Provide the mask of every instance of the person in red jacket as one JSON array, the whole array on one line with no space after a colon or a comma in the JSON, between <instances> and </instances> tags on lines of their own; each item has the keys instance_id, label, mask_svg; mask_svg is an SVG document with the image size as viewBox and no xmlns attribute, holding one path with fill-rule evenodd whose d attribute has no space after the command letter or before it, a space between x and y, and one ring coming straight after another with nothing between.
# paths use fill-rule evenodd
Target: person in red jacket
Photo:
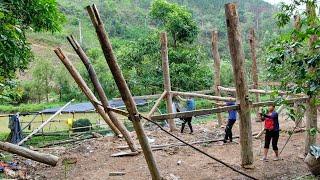
<instances>
[{"instance_id":1,"label":"person in red jacket","mask_svg":"<svg viewBox=\"0 0 320 180\"><path fill-rule=\"evenodd\" d=\"M267 114L260 114L262 122L263 120L264 122L264 126L266 131L265 138L264 153L264 157L260 160L267 161L267 156L270 144L270 142L272 143L272 147L275 153L275 157L274 159L275 161L279 160L278 148L277 143L278 145L279 136L279 132L280 130L279 125L278 114L275 110L275 106L271 105L273 106L269 106Z\"/></svg>"}]
</instances>

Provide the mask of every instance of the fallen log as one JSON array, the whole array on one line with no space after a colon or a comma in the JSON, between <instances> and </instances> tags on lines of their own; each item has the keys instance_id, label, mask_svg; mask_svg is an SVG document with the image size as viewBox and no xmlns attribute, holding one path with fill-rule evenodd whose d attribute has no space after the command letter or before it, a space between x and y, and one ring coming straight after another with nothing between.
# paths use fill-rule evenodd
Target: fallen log
<instances>
[{"instance_id":1,"label":"fallen log","mask_svg":"<svg viewBox=\"0 0 320 180\"><path fill-rule=\"evenodd\" d=\"M56 165L59 159L59 157L49 154L42 153L34 151L24 147L21 147L17 145L6 142L0 142L0 149L26 158L39 162L53 166L57 166Z\"/></svg>"}]
</instances>

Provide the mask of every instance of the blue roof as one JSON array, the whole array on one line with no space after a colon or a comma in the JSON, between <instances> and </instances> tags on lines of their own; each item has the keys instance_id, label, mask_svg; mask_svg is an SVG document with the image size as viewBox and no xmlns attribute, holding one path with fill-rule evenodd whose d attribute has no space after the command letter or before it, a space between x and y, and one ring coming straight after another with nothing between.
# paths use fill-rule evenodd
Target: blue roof
<instances>
[{"instance_id":1,"label":"blue roof","mask_svg":"<svg viewBox=\"0 0 320 180\"><path fill-rule=\"evenodd\" d=\"M71 104L62 111L62 113L71 113L76 112L74 113L89 112L94 112L95 110L94 106L89 102L85 102L83 103ZM125 107L124 102L121 100L113 100L109 101L110 106L116 108L121 108ZM40 113L48 114L57 112L61 107L57 107L55 108L51 108L40 111ZM135 101L137 106L141 106L147 104L147 101L143 99L135 99Z\"/></svg>"}]
</instances>

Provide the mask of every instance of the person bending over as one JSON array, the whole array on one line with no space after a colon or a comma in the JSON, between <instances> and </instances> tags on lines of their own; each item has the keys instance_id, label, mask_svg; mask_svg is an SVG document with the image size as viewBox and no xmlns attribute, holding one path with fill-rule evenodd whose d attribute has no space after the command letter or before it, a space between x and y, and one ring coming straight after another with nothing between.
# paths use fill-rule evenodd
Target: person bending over
<instances>
[{"instance_id":1,"label":"person bending over","mask_svg":"<svg viewBox=\"0 0 320 180\"><path fill-rule=\"evenodd\" d=\"M183 111L191 111L195 110L195 102L193 98L189 97L186 98L188 99L184 99L178 96L177 95L177 99L181 102L181 101L186 103L185 104L183 107L185 107ZM183 121L181 128L181 133L183 133L184 129L186 124L188 124L190 130L190 134L194 133L193 132L192 123L191 125L192 117L184 117L186 118L181 118L179 119ZM181 112L179 105L177 104L176 108L177 112Z\"/></svg>"},{"instance_id":2,"label":"person bending over","mask_svg":"<svg viewBox=\"0 0 320 180\"><path fill-rule=\"evenodd\" d=\"M274 160L277 161L279 160L278 147L279 132L280 130L279 125L278 114L275 110L275 106L269 106L267 114L261 114L260 112L261 120L264 121L264 126L266 131L265 138L264 153L264 157L260 160L266 161L270 144L270 142L272 143L272 147L275 153L275 157Z\"/></svg>"},{"instance_id":3,"label":"person bending over","mask_svg":"<svg viewBox=\"0 0 320 180\"><path fill-rule=\"evenodd\" d=\"M231 143L232 141L232 128L235 122L236 122L237 116L237 111L235 110L231 110L229 111L228 112L228 122L225 129L225 137L223 142L226 143L228 139ZM235 105L235 102L226 102L227 106L230 106Z\"/></svg>"}]
</instances>

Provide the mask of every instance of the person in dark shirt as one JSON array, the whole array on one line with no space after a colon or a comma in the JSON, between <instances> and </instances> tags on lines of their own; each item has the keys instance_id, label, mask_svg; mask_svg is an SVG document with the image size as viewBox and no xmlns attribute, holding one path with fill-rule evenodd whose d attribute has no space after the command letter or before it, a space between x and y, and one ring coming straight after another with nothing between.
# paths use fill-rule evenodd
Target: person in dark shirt
<instances>
[{"instance_id":1,"label":"person in dark shirt","mask_svg":"<svg viewBox=\"0 0 320 180\"><path fill-rule=\"evenodd\" d=\"M236 122L237 116L237 111L233 110L229 110L231 111L228 111L228 121L227 125L225 129L225 137L223 142L226 143L228 139L231 143L232 141L232 128L235 122ZM226 105L229 106L235 105L235 102L227 102Z\"/></svg>"},{"instance_id":2,"label":"person in dark shirt","mask_svg":"<svg viewBox=\"0 0 320 180\"><path fill-rule=\"evenodd\" d=\"M184 99L178 96L175 98L180 102L184 102L186 103L182 106L185 107L181 109L179 105L179 103L177 103L176 107L176 111L179 112L187 111L191 111L195 110L195 100L193 98L189 97L186 98L188 99ZM193 129L191 121L192 121L192 117L186 117L184 118L180 118L183 122L181 128L181 133L185 132L184 131L185 125L188 124L190 130L190 134L194 133L193 132Z\"/></svg>"},{"instance_id":3,"label":"person in dark shirt","mask_svg":"<svg viewBox=\"0 0 320 180\"><path fill-rule=\"evenodd\" d=\"M275 108L275 106L269 106L268 111L268 113L264 115L263 114L259 114L261 115L261 120L264 121L266 133L265 136L264 155L264 156L261 160L265 161L267 160L267 156L270 144L271 141L272 143L272 147L275 153L275 157L274 159L275 161L279 160L278 148L277 143L278 145L280 127L279 126L278 113L274 110Z\"/></svg>"}]
</instances>

